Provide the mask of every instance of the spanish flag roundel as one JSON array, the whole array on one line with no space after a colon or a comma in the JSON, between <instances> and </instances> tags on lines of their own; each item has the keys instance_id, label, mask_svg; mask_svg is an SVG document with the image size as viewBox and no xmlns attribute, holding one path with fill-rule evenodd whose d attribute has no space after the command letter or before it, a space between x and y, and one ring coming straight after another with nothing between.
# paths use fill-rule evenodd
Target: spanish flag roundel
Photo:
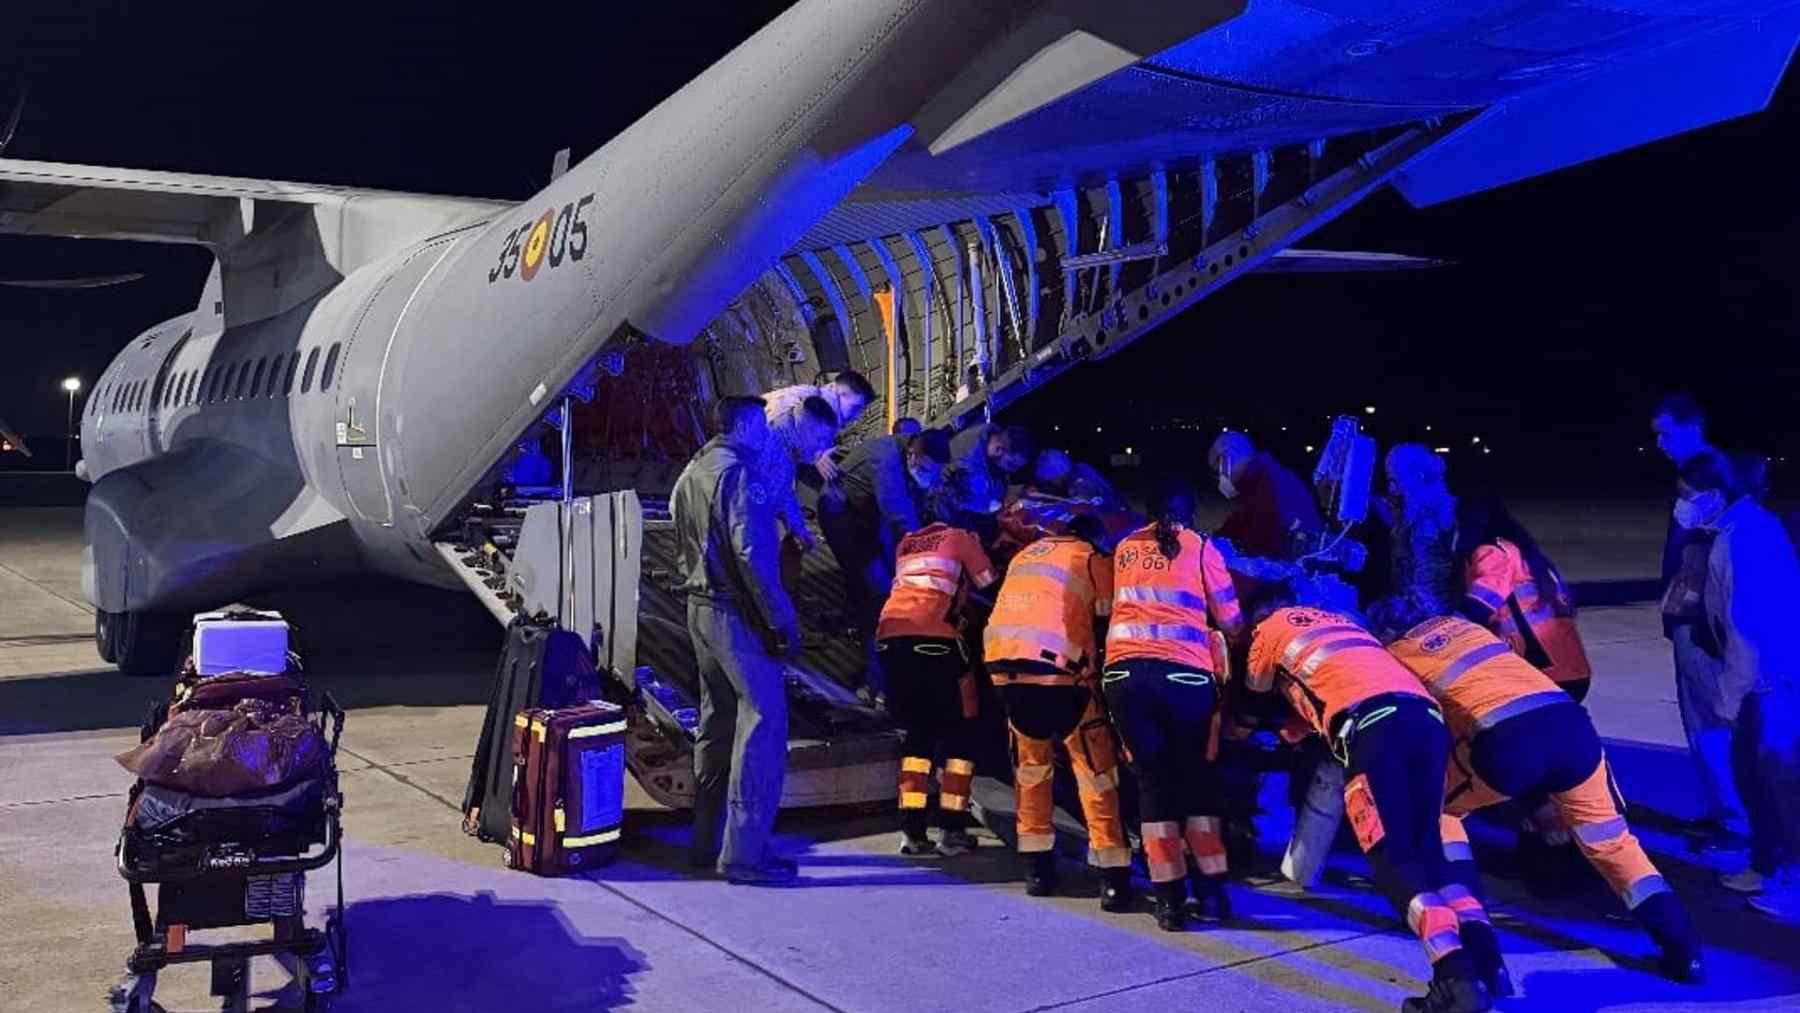
<instances>
[{"instance_id":1,"label":"spanish flag roundel","mask_svg":"<svg viewBox=\"0 0 1800 1013\"><path fill-rule=\"evenodd\" d=\"M545 211L532 227L525 240L521 260L521 277L527 281L532 280L544 262L548 248L554 215L554 208Z\"/></svg>"}]
</instances>

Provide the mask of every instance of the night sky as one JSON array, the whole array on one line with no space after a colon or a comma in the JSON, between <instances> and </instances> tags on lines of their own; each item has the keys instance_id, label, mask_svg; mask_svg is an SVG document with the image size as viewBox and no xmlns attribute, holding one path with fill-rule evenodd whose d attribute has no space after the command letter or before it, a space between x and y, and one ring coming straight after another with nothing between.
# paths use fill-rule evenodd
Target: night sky
<instances>
[{"instance_id":1,"label":"night sky","mask_svg":"<svg viewBox=\"0 0 1800 1013\"><path fill-rule=\"evenodd\" d=\"M1392 193L1380 194L1309 240L1306 245L1426 254L1456 261L1448 270L1380 276L1252 278L1225 289L1108 363L1079 370L1016 413L1035 425L1088 434L1082 449L1098 453L1166 418L1221 419L1273 436L1287 423L1294 446L1317 438L1328 413L1374 404L1377 436L1453 442L1461 459L1478 434L1498 452L1476 462L1601 482L1630 480L1658 466L1641 454L1647 408L1665 387L1686 386L1713 406L1726 441L1784 454L1800 427L1791 408L1800 368L1795 251L1800 248L1800 195L1788 156L1800 117L1800 84L1791 73L1770 112L1439 208L1414 212ZM378 2L345 7L245 2L160 5L72 0L11 11L0 47L0 101L9 107L21 86L31 93L10 157L299 180L518 199L542 187L557 147L585 156L786 6L785 2L523 5ZM151 324L192 308L210 258L197 248L0 237L0 278L145 271L147 280L99 292L63 293L0 289L0 414L28 433L59 433L65 405L56 382L73 372L91 381L125 342Z\"/></svg>"}]
</instances>

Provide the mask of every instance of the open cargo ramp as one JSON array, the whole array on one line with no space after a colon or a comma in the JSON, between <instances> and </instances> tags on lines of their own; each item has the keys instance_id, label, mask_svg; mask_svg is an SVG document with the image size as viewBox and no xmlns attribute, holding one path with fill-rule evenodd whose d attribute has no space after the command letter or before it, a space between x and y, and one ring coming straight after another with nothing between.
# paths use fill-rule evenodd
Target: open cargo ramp
<instances>
[{"instance_id":1,"label":"open cargo ramp","mask_svg":"<svg viewBox=\"0 0 1800 1013\"><path fill-rule=\"evenodd\" d=\"M436 543L440 556L503 625L522 613L554 615L594 645L599 668L628 710L627 765L649 796L669 808L691 808L694 795L692 747L699 718L700 686L686 623L686 599L677 587L675 530L659 500L644 508L635 492L625 491L571 500L476 505L455 538ZM862 703L853 692L864 666L862 649L849 633L842 611L843 585L837 562L822 545L805 556L788 581L803 623L802 652L787 668L789 716L788 768L782 802L784 808L888 802L895 798L901 733L885 714Z\"/></svg>"}]
</instances>

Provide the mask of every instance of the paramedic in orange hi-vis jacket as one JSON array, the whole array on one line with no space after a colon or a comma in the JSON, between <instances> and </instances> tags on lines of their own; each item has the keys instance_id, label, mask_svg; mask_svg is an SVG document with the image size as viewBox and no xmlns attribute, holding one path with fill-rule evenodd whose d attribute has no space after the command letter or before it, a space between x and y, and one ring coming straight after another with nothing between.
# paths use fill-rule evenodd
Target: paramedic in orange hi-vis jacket
<instances>
[{"instance_id":1,"label":"paramedic in orange hi-vis jacket","mask_svg":"<svg viewBox=\"0 0 1800 1013\"><path fill-rule=\"evenodd\" d=\"M1351 617L1293 605L1279 596L1258 609L1253 625L1246 674L1247 689L1256 692L1280 691L1297 714L1325 738L1346 768L1345 807L1358 841L1370 861L1378 887L1419 938L1433 967L1428 995L1406 1000L1406 1010L1477 1011L1490 1009L1490 991L1511 992L1496 939L1484 907L1472 891L1455 883L1439 837L1440 802L1451 742L1442 713L1414 676L1388 653L1377 638Z\"/></svg>"},{"instance_id":2,"label":"paramedic in orange hi-vis jacket","mask_svg":"<svg viewBox=\"0 0 1800 1013\"><path fill-rule=\"evenodd\" d=\"M1587 696L1592 670L1577 625L1573 596L1557 569L1531 536L1495 497L1459 504L1457 551L1465 570L1466 595L1458 610L1464 616L1490 630L1579 702Z\"/></svg>"},{"instance_id":3,"label":"paramedic in orange hi-vis jacket","mask_svg":"<svg viewBox=\"0 0 1800 1013\"><path fill-rule=\"evenodd\" d=\"M1010 563L984 635L984 662L1007 710L1015 758L1018 850L1027 862L1027 893L1038 897L1053 892L1057 880L1054 852L1052 773L1055 742L1063 741L1069 751L1088 830L1090 864L1104 871L1101 907L1110 912L1126 911L1131 904L1130 851L1120 818L1117 762L1112 733L1098 698L1098 650L1096 625L1109 615L1113 597L1113 561L1096 547L1104 532L1094 516L1079 516L1068 534L1045 537L1025 547Z\"/></svg>"},{"instance_id":4,"label":"paramedic in orange hi-vis jacket","mask_svg":"<svg viewBox=\"0 0 1800 1013\"><path fill-rule=\"evenodd\" d=\"M1114 552L1114 600L1101 688L1128 755L1138 791L1142 838L1153 891L1153 915L1165 932L1184 929L1190 889L1201 910L1211 901L1220 920L1231 911L1224 886L1228 863L1222 832L1223 796L1212 767L1217 743L1212 733L1228 656L1226 643L1242 640L1244 621L1223 556L1209 540L1191 530L1197 499L1185 483L1165 478L1152 496L1151 511L1156 520L1121 539Z\"/></svg>"},{"instance_id":5,"label":"paramedic in orange hi-vis jacket","mask_svg":"<svg viewBox=\"0 0 1800 1013\"><path fill-rule=\"evenodd\" d=\"M974 532L939 520L905 535L898 544L895 576L889 596L882 609L876 634L878 657L889 678L889 708L905 729L898 785L902 835L900 854L910 857L951 857L974 847L960 814L967 812L974 771L971 724L977 709L976 684L960 626L968 592L988 589L999 577ZM932 773L937 768L941 838L935 845L927 836Z\"/></svg>"},{"instance_id":6,"label":"paramedic in orange hi-vis jacket","mask_svg":"<svg viewBox=\"0 0 1800 1013\"><path fill-rule=\"evenodd\" d=\"M1598 736L1586 711L1545 675L1525 661L1488 630L1460 616L1431 616L1425 603L1416 602L1379 618L1391 653L1422 681L1441 706L1457 744L1446 790L1442 837L1465 885L1478 889L1478 878L1460 817L1507 798L1549 798L1548 810L1533 817L1542 826L1550 816L1559 819L1582 852L1662 950L1661 968L1675 980L1696 981L1702 974L1701 946L1688 914L1630 830Z\"/></svg>"}]
</instances>

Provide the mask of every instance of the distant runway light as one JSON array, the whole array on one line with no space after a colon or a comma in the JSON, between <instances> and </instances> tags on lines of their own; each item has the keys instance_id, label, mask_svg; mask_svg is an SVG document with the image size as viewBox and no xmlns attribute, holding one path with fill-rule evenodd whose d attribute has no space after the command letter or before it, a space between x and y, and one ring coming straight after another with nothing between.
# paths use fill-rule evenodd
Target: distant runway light
<instances>
[{"instance_id":1,"label":"distant runway light","mask_svg":"<svg viewBox=\"0 0 1800 1013\"><path fill-rule=\"evenodd\" d=\"M1313 445L1307 445L1304 450L1308 453L1314 452L1315 448Z\"/></svg>"},{"instance_id":2,"label":"distant runway light","mask_svg":"<svg viewBox=\"0 0 1800 1013\"><path fill-rule=\"evenodd\" d=\"M1134 448L1130 446L1124 447L1124 452L1126 455L1130 455L1134 454Z\"/></svg>"},{"instance_id":3,"label":"distant runway light","mask_svg":"<svg viewBox=\"0 0 1800 1013\"><path fill-rule=\"evenodd\" d=\"M1096 425L1095 432L1097 434L1102 433L1103 431L1102 427Z\"/></svg>"},{"instance_id":4,"label":"distant runway light","mask_svg":"<svg viewBox=\"0 0 1800 1013\"><path fill-rule=\"evenodd\" d=\"M1492 453L1492 446L1486 446L1482 448L1484 455Z\"/></svg>"},{"instance_id":5,"label":"distant runway light","mask_svg":"<svg viewBox=\"0 0 1800 1013\"><path fill-rule=\"evenodd\" d=\"M1477 445L1481 443L1481 437L1477 436L1472 437L1472 443Z\"/></svg>"},{"instance_id":6,"label":"distant runway light","mask_svg":"<svg viewBox=\"0 0 1800 1013\"><path fill-rule=\"evenodd\" d=\"M1371 415L1375 414L1377 410L1375 406L1370 405L1364 407L1365 414Z\"/></svg>"},{"instance_id":7,"label":"distant runway light","mask_svg":"<svg viewBox=\"0 0 1800 1013\"><path fill-rule=\"evenodd\" d=\"M1442 446L1434 448L1435 453L1442 454L1447 454L1451 452L1451 448L1446 446Z\"/></svg>"},{"instance_id":8,"label":"distant runway light","mask_svg":"<svg viewBox=\"0 0 1800 1013\"><path fill-rule=\"evenodd\" d=\"M1424 428L1426 432L1431 432L1433 428L1431 425L1427 424Z\"/></svg>"}]
</instances>

